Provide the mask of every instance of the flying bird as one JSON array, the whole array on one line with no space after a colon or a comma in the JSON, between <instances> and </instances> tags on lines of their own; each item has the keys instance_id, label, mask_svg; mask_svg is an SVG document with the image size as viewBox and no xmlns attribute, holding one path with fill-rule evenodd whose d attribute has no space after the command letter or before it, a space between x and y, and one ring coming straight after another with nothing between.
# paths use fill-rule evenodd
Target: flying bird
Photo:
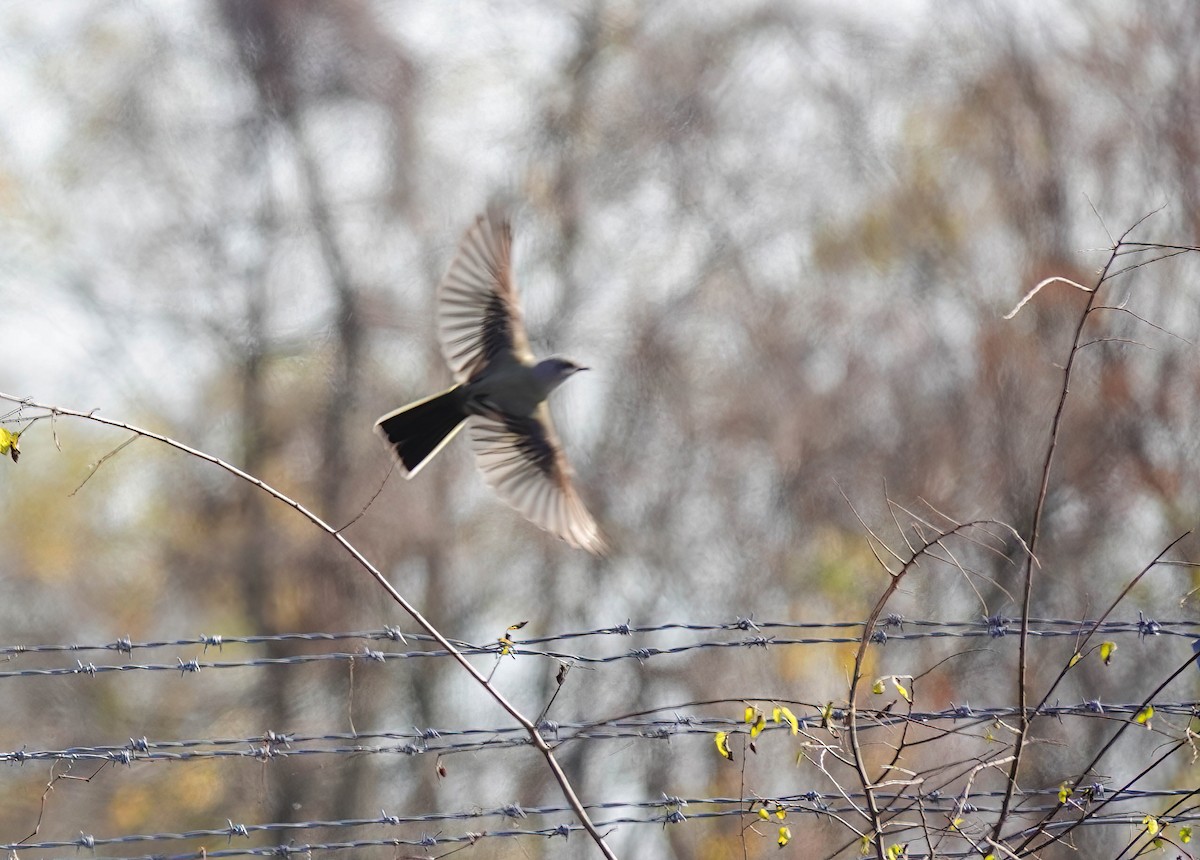
<instances>
[{"instance_id":1,"label":"flying bird","mask_svg":"<svg viewBox=\"0 0 1200 860\"><path fill-rule=\"evenodd\" d=\"M560 537L570 545L602 556L608 549L597 524L579 497L546 403L548 395L575 373L588 369L568 359L556 356L537 361L531 352L524 326L512 269L510 220L504 209L494 205L478 217L461 242L456 255L437 289L437 325L442 353L457 383L451 388L386 414L374 426L395 454L406 478L412 478L466 425L479 468L498 495L536 525Z\"/></svg>"}]
</instances>

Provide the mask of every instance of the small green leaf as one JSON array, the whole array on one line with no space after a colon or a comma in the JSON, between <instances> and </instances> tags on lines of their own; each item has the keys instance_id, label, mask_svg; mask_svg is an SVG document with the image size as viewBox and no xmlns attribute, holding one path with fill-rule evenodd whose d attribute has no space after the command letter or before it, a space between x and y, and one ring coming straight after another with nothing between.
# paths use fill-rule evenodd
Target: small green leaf
<instances>
[{"instance_id":1,"label":"small green leaf","mask_svg":"<svg viewBox=\"0 0 1200 860\"><path fill-rule=\"evenodd\" d=\"M831 701L820 707L821 722L822 728L830 728L831 726L833 714L833 703Z\"/></svg>"}]
</instances>

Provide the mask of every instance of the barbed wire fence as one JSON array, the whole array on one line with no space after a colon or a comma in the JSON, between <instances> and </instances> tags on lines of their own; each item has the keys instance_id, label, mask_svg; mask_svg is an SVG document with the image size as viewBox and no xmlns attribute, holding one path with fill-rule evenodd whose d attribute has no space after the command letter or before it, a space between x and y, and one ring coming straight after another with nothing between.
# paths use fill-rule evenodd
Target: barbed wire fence
<instances>
[{"instance_id":1,"label":"barbed wire fence","mask_svg":"<svg viewBox=\"0 0 1200 860\"><path fill-rule=\"evenodd\" d=\"M377 817L276 823L244 823L230 817L224 827L103 837L81 832L77 839L0 843L0 849L17 856L61 849L117 849L154 843L160 857L292 855L405 845L430 851L487 840L566 837L579 829L566 805L523 807L516 802L500 808L381 814ZM104 673L173 672L184 678L217 669L251 670L328 661L398 663L449 657L443 649L408 650L408 643L433 643L429 635L388 627L379 630L246 636L205 635L169 641L11 645L0 648L5 661L60 660L82 654L96 658L64 665L6 669L0 680L70 678L84 684ZM436 758L530 746L521 727L501 724L470 728L418 727L403 731L302 734L270 730L259 736L176 739L129 738L126 742L53 749L0 749L0 761L25 767L49 761L61 774L110 766L139 767L223 759L270 763L294 757L398 756ZM739 618L716 624L688 623L611 627L483 644L457 643L464 654L499 659L543 659L575 665L664 659L692 651L826 646L859 642L861 637L838 634L863 629L863 622L815 623ZM694 735L708 743L720 733L748 738L803 737L810 755L833 750L848 718L844 708L794 700L751 698L735 700L676 703L660 712L578 722L542 720L537 729L554 746L611 742L656 744ZM853 816L867 797L863 791L812 790L767 798L706 796L635 798L586 804L600 827L682 826L711 819L761 820L759 809L791 818ZM1022 817L1073 811L1087 827L1152 827L1146 810L1176 804L1174 812L1153 817L1159 828L1184 827L1200 818L1200 789L1142 789L1132 785L1112 786L1099 781L1066 788L1024 789ZM1191 721L1200 717L1200 701L1089 701L1043 705L1037 715L1054 720L1093 720L1155 732L1177 752L1196 753ZM1162 662L1193 663L1192 643L1200 640L1200 621L1157 621L1140 614L1135 620L1030 619L1032 637L1080 639L1090 630L1118 647L1130 641L1153 644ZM1017 707L973 707L965 704L933 711L860 708L863 734L916 726L946 735L983 734L1020 716ZM870 637L873 649L932 639L969 640L983 638L1003 648L1016 643L1011 631L1020 619L997 617L968 622L891 617ZM1003 790L963 791L951 777L944 788L894 792L892 803L920 804L924 815L956 820L997 814ZM270 659L205 660L211 649L253 649L266 643L361 643L361 648ZM265 847L249 844L255 835L288 834L299 840L316 830L342 833L341 839ZM742 708L793 707L794 726L786 719L768 719L754 732L757 717L712 715ZM176 851L171 844L226 839L228 848ZM653 644L659 634L694 633L694 641L665 648ZM124 658L134 653L164 654L160 661L134 663ZM375 833L425 827L419 835L383 837ZM937 857L978 856L968 849L938 851ZM799 629L815 634L799 639L768 634ZM573 651L548 650L541 645L576 642ZM1106 811L1083 816L1102 802Z\"/></svg>"},{"instance_id":2,"label":"barbed wire fence","mask_svg":"<svg viewBox=\"0 0 1200 860\"><path fill-rule=\"evenodd\" d=\"M614 832L694 830L732 821L747 857L750 845L803 846L810 821L834 847L826 856L1008 858L1070 849L1076 831L1101 831L1117 860L1167 848L1191 858L1192 823L1200 817L1200 788L1170 784L1197 760L1200 702L1182 694L1195 689L1200 622L1153 618L1126 607L1137 584L1155 567L1194 564L1173 557L1182 534L1130 578L1105 611L1087 619L1034 616L1039 528L1076 354L1105 338L1086 339L1085 326L1097 311L1121 309L1096 300L1106 282L1148 262L1198 249L1186 246L1129 242L1125 232L1093 286L1067 282L1089 294L1067 359L1029 536L992 521L957 522L941 514L917 515L888 499L894 530L885 538L860 517L863 533L888 583L866 619L825 623L736 617L716 623L629 624L522 638L515 625L491 643L451 640L427 623L343 536L286 495L215 457L132 425L4 394L24 423L70 417L117 426L218 466L293 508L335 539L411 614L419 628L236 636L212 634L162 641L111 640L86 643L0 643L0 696L19 684L94 682L172 673L184 684L212 673L290 671L318 664L377 665L391 671L449 660L459 665L513 720L502 724L423 726L368 732L295 732L279 725L250 736L108 738L62 748L46 743L0 751L10 769L50 768L37 804L30 804L27 784L13 789L30 809L30 833L0 841L9 856L203 857L325 855L380 849L397 857L444 857L473 846L563 840L583 833L603 856L616 856L605 840ZM223 824L174 831L96 835L81 820L78 837L39 839L44 820L68 782L98 793L112 769L194 768L221 761L271 769L301 758L343 762L352 757L429 761L438 770L455 755L496 756L525 749L538 751L561 790L564 803L380 811L378 816L254 822L232 809ZM535 719L511 704L492 681L497 670L511 663L558 666L558 689L574 667L604 672L714 654L844 646L854 655L842 697L810 702L772 689L579 720L551 719L552 697ZM634 757L665 743L686 759L731 762L741 770L737 795L702 792L604 798L579 797L556 754L617 745ZM966 559L971 551L1023 559L1023 589L1016 614L963 619L906 618L888 609L903 580L927 563L979 576ZM928 708L925 687L936 685L945 663L983 650L998 674L1015 667L1014 702ZM1131 644L1154 657L1138 664L1137 690L1128 684L1116 700L1078 694L1066 681ZM906 674L874 673L880 653L941 641L953 649L927 669ZM1050 766L1063 774L1054 784L1024 784L1023 777L1053 743L1063 750ZM805 767L765 775L746 771L754 757ZM256 655L266 644L296 648L288 657ZM1071 745L1075 734L1101 738L1099 744ZM1148 255L1121 269L1116 267L1129 254ZM1037 642L1070 646L1033 653ZM1031 290L1014 314L1052 280ZM1120 752L1119 776L1107 773ZM302 653L316 645L336 649Z\"/></svg>"}]
</instances>

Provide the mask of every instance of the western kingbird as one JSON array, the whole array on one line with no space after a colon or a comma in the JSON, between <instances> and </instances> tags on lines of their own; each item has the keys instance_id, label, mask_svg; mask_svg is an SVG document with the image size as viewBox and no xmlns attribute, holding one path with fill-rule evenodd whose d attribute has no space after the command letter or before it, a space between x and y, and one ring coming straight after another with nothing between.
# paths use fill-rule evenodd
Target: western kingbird
<instances>
[{"instance_id":1,"label":"western kingbird","mask_svg":"<svg viewBox=\"0 0 1200 860\"><path fill-rule=\"evenodd\" d=\"M579 548L601 556L607 550L603 535L572 485L572 471L562 451L546 402L548 395L574 373L588 369L562 357L534 359L524 329L511 263L512 224L504 211L493 204L467 232L437 291L438 335L443 355L457 383L450 389L415 402L381 417L375 426L397 456L406 478L412 478L469 422L471 444L483 476L499 496L535 524Z\"/></svg>"}]
</instances>

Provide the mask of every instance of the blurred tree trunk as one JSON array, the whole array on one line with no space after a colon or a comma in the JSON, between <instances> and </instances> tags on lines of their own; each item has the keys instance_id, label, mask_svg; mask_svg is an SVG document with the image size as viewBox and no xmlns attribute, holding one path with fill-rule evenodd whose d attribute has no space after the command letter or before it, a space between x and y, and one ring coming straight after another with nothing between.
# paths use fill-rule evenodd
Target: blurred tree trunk
<instances>
[{"instance_id":1,"label":"blurred tree trunk","mask_svg":"<svg viewBox=\"0 0 1200 860\"><path fill-rule=\"evenodd\" d=\"M316 428L319 452L318 467L309 489L326 521L339 526L355 513L345 491L353 485L349 440L356 437L353 429L364 420L361 408L365 323L358 292L339 238L334 204L322 174L320 159L304 124L305 105L319 97L321 88L356 89L353 70L335 69L332 80L313 82L300 70L314 59L306 51L306 32L323 15L333 19L346 56L365 49L353 39L380 41L364 7L356 2L323 8L318 4L228 0L222 5L226 24L259 99L259 115L277 124L291 142L311 226L333 300L328 378L321 401L302 407L321 416ZM313 535L309 551L295 555L304 560L286 572L286 583L262 566L260 550L250 553L247 564L256 563L253 575L270 597L271 586L290 589L297 597L305 629L345 629L363 614L361 600L375 591L338 566L343 555L322 535ZM327 795L329 789L308 777L310 767L289 768L274 801L274 821L290 821L316 794ZM372 793L369 757L355 757L339 773L340 788L335 792L335 816L347 818L362 814L361 798ZM277 730L285 730L289 702L299 698L290 681L294 675L282 674L266 693ZM369 685L354 695L355 724L375 726L380 700ZM343 693L344 669L333 666L323 677L331 701ZM397 170L393 202L402 204L410 199L407 173ZM411 146L407 117L400 114L394 123L404 147ZM261 413L261 385L252 388L256 400L246 412L248 423ZM393 67L408 70L402 59L392 52ZM259 618L260 629L275 630L267 618ZM247 390L262 374L247 375ZM288 429L304 432L305 422L299 421ZM261 353L255 353L254 370L261 366ZM389 106L404 108L393 98Z\"/></svg>"}]
</instances>

